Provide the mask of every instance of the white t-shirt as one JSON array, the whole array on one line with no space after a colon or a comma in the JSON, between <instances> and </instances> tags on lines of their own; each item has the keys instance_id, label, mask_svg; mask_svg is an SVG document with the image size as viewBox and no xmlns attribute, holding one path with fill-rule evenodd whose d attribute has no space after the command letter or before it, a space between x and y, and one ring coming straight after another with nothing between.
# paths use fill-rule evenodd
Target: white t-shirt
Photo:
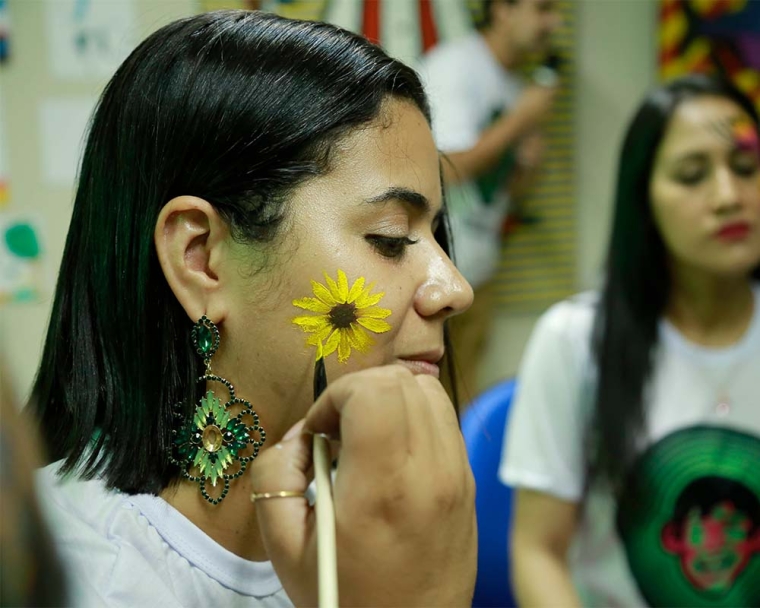
<instances>
[{"instance_id":1,"label":"white t-shirt","mask_svg":"<svg viewBox=\"0 0 760 608\"><path fill-rule=\"evenodd\" d=\"M100 479L85 481L70 477L63 480L55 475L61 463L55 463L38 471L37 484L39 502L49 523L61 558L68 572L72 589L71 606L78 608L136 608L243 607L282 608L292 606L270 562L252 562L239 557L223 548L162 499L151 495L128 495L107 489Z\"/></svg>"},{"instance_id":2,"label":"white t-shirt","mask_svg":"<svg viewBox=\"0 0 760 608\"><path fill-rule=\"evenodd\" d=\"M597 296L586 293L555 305L540 319L528 345L521 368L515 400L507 426L500 477L506 485L535 490L583 505L582 518L570 555L573 578L585 605L604 606L680 605L701 606L760 605L760 401L760 286L755 287L755 316L740 342L728 348L707 348L690 343L668 321L661 321L653 375L648 388L647 433L641 441L641 453L633 467L635 478L643 483L648 500L633 507L627 492L618 505L609 491L595 483L584 497L585 479L584 445L591 413L594 370L591 358L590 338ZM726 549L733 533L747 536L738 550ZM705 572L716 565L715 556L726 558L725 564L712 572ZM745 511L754 513L755 524L745 518ZM716 543L711 550L702 550L711 541ZM736 556L747 560L739 567ZM728 516L739 510L738 520Z\"/></svg>"},{"instance_id":3,"label":"white t-shirt","mask_svg":"<svg viewBox=\"0 0 760 608\"><path fill-rule=\"evenodd\" d=\"M454 153L473 148L482 134L500 114L516 102L524 86L519 78L505 70L494 57L480 34L474 33L469 36L434 47L420 62L419 71L429 96L432 112L434 137L440 150L446 153ZM500 254L502 224L508 210L508 199L504 184L514 161L513 154L507 154L491 175L450 187L446 190L456 263L465 278L475 287L487 282L496 272Z\"/></svg>"}]
</instances>

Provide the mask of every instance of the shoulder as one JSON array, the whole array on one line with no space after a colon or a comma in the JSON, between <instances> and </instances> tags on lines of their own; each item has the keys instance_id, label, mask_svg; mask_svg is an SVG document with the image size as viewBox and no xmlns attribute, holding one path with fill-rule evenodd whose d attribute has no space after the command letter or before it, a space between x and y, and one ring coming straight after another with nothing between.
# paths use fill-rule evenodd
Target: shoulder
<instances>
[{"instance_id":1,"label":"shoulder","mask_svg":"<svg viewBox=\"0 0 760 608\"><path fill-rule=\"evenodd\" d=\"M546 337L579 344L589 343L598 304L598 292L583 292L553 305L541 316L533 333L546 336Z\"/></svg>"},{"instance_id":2,"label":"shoulder","mask_svg":"<svg viewBox=\"0 0 760 608\"><path fill-rule=\"evenodd\" d=\"M449 75L453 78L461 79L467 75L468 71L455 73L458 66L470 65L477 63L479 54L477 35L473 34L462 38L440 44L434 47L420 60L419 67L420 71L424 77Z\"/></svg>"},{"instance_id":3,"label":"shoulder","mask_svg":"<svg viewBox=\"0 0 760 608\"><path fill-rule=\"evenodd\" d=\"M54 524L65 521L67 526L57 526L58 536L71 534L75 523L90 529L92 533L106 536L111 516L117 511L125 506L124 497L119 491L107 489L104 482L100 479L85 480L75 474L61 475L62 462L57 462L40 469L36 475L36 487L45 514Z\"/></svg>"},{"instance_id":4,"label":"shoulder","mask_svg":"<svg viewBox=\"0 0 760 608\"><path fill-rule=\"evenodd\" d=\"M248 562L224 549L158 497L149 495L129 495L107 488L101 479L84 480L75 476L59 477L60 463L39 470L37 478L38 492L59 551L68 568L73 585L73 604L87 608L108 605L128 608L146 605L174 608L191 605L291 606L270 563Z\"/></svg>"},{"instance_id":5,"label":"shoulder","mask_svg":"<svg viewBox=\"0 0 760 608\"><path fill-rule=\"evenodd\" d=\"M143 539L150 539L146 525L140 521L139 514L128 502L122 493L108 489L101 479L84 480L75 474L60 476L61 463L55 463L37 471L36 484L41 508L49 524L57 548L67 568L72 588L72 601L79 606L123 606L126 597L138 601L142 589L149 588L154 597L160 598L165 607L177 605L171 598L159 576L143 556L134 551L134 545ZM126 585L136 581L130 576L126 581L121 575L126 567L125 560L130 563L129 569L139 574L144 583L130 590Z\"/></svg>"},{"instance_id":6,"label":"shoulder","mask_svg":"<svg viewBox=\"0 0 760 608\"><path fill-rule=\"evenodd\" d=\"M543 314L536 324L528 342L521 364L519 374L523 382L531 379L543 384L548 373L558 383L560 377L565 377L569 383L571 378L575 378L574 383L591 377L593 366L591 340L598 299L598 294L594 292L585 292L556 303Z\"/></svg>"}]
</instances>

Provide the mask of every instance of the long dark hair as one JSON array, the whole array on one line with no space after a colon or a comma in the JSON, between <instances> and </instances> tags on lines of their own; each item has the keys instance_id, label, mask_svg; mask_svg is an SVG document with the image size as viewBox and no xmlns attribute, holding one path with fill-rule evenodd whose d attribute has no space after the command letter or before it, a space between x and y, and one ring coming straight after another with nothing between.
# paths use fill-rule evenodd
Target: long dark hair
<instances>
[{"instance_id":1,"label":"long dark hair","mask_svg":"<svg viewBox=\"0 0 760 608\"><path fill-rule=\"evenodd\" d=\"M86 477L101 473L108 485L126 492L159 492L177 473L170 463L172 404L183 402L190 408L199 395L200 362L189 341L190 321L170 290L159 265L152 235L161 206L177 195L195 195L210 202L230 226L234 238L253 243L271 243L279 233L290 192L306 180L329 171L332 146L352 130L375 119L389 96L410 101L430 120L426 96L415 72L360 36L324 23L295 21L260 12L218 11L176 21L150 35L124 62L105 89L91 123L41 364L29 406L40 422L51 459L66 458L63 471L74 469ZM446 224L435 236L446 247Z\"/></svg>"},{"instance_id":2,"label":"long dark hair","mask_svg":"<svg viewBox=\"0 0 760 608\"><path fill-rule=\"evenodd\" d=\"M652 372L654 351L658 341L658 323L665 310L671 287L665 246L654 220L649 193L655 155L672 116L682 102L699 97L718 96L732 100L750 116L757 127L758 115L751 101L727 81L693 74L655 89L648 95L628 128L620 157L612 234L608 252L606 275L592 336L592 347L596 370L593 419L588 445L590 478L604 479L618 490L636 453L636 441L646 424L645 389ZM760 279L760 265L752 274Z\"/></svg>"}]
</instances>

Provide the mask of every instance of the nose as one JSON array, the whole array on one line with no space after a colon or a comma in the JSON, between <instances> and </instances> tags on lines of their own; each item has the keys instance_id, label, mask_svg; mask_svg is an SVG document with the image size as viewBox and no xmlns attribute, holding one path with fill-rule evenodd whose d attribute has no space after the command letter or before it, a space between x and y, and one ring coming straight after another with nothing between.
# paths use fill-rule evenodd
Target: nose
<instances>
[{"instance_id":1,"label":"nose","mask_svg":"<svg viewBox=\"0 0 760 608\"><path fill-rule=\"evenodd\" d=\"M715 179L714 202L713 208L716 213L724 214L735 210L741 206L741 201L740 186L738 182L738 178L732 170L728 167L721 167L717 169Z\"/></svg>"},{"instance_id":2,"label":"nose","mask_svg":"<svg viewBox=\"0 0 760 608\"><path fill-rule=\"evenodd\" d=\"M435 255L428 262L426 280L418 287L415 297L415 309L421 316L429 318L436 317L444 319L467 310L473 302L473 291L471 286L454 265L450 258L439 248Z\"/></svg>"}]
</instances>

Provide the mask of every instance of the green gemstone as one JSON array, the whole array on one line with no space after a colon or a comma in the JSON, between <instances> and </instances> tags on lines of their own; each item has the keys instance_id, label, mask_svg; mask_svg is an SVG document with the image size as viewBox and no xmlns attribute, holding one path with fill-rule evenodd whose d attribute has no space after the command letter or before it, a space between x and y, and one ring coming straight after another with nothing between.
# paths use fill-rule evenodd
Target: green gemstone
<instances>
[{"instance_id":1,"label":"green gemstone","mask_svg":"<svg viewBox=\"0 0 760 608\"><path fill-rule=\"evenodd\" d=\"M202 353L207 354L212 350L213 342L213 335L210 329L204 325L202 325L197 328L196 339L197 339L198 347Z\"/></svg>"}]
</instances>

